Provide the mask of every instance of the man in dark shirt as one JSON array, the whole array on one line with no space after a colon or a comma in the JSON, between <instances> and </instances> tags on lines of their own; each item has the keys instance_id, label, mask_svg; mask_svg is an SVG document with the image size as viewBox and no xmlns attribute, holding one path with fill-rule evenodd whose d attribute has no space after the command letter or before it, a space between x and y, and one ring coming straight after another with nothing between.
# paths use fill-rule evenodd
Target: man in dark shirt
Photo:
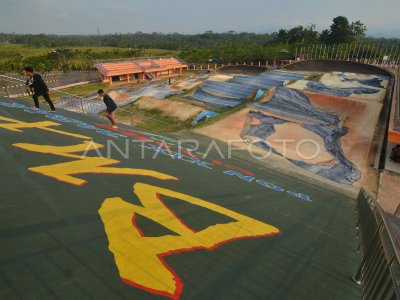
<instances>
[{"instance_id":1,"label":"man in dark shirt","mask_svg":"<svg viewBox=\"0 0 400 300\"><path fill-rule=\"evenodd\" d=\"M53 103L51 99L50 98L50 93L48 88L41 76L41 75L34 73L32 68L31 67L27 67L24 69L28 78L26 82L26 86L29 86L32 90L33 88L33 93L32 97L34 101L35 105L35 109L39 109L39 102L38 97L43 96L43 97L49 105L51 109L51 112L55 112L55 108Z\"/></svg>"},{"instance_id":2,"label":"man in dark shirt","mask_svg":"<svg viewBox=\"0 0 400 300\"><path fill-rule=\"evenodd\" d=\"M117 106L111 97L107 94L101 89L99 91L98 89L98 94L102 97L104 102L106 106L106 110L104 114L111 122L113 128L118 128L116 125L115 121L115 117Z\"/></svg>"}]
</instances>

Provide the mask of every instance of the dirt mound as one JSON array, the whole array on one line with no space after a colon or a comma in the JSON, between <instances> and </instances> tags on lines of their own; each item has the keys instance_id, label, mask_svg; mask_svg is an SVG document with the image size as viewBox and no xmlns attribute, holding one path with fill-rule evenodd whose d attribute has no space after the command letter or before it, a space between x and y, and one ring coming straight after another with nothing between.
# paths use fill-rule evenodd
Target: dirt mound
<instances>
[{"instance_id":1,"label":"dirt mound","mask_svg":"<svg viewBox=\"0 0 400 300\"><path fill-rule=\"evenodd\" d=\"M187 120L194 117L203 110L203 108L189 104L166 99L159 99L149 96L145 96L136 102L137 107L142 110L151 110L156 109L162 111L162 115L170 117L174 117L178 118L183 121Z\"/></svg>"}]
</instances>

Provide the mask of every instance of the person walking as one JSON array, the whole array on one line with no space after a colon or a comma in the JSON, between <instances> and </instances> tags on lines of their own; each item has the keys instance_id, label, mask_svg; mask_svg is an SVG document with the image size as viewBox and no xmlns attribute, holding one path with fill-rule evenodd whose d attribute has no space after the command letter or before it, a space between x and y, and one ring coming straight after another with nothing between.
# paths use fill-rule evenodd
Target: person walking
<instances>
[{"instance_id":1,"label":"person walking","mask_svg":"<svg viewBox=\"0 0 400 300\"><path fill-rule=\"evenodd\" d=\"M36 73L34 73L33 68L29 67L25 67L24 69L28 78L26 82L26 86L29 87L34 90L33 91L32 97L34 101L34 105L35 105L34 109L39 109L39 101L38 99L41 95L49 105L51 109L51 112L55 112L56 110L52 101L50 97L50 93L49 89L46 84L42 78L42 76Z\"/></svg>"},{"instance_id":2,"label":"person walking","mask_svg":"<svg viewBox=\"0 0 400 300\"><path fill-rule=\"evenodd\" d=\"M104 114L111 122L112 124L112 128L118 128L116 125L115 119L116 109L117 111L117 106L111 97L107 94L101 89L97 91L99 92L98 93L102 98L106 106L106 110Z\"/></svg>"}]
</instances>

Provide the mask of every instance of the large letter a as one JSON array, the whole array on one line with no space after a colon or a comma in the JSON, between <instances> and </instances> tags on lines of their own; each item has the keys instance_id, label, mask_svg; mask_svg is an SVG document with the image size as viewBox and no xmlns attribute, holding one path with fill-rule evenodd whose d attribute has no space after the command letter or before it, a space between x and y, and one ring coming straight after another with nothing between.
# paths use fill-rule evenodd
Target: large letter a
<instances>
[{"instance_id":1,"label":"large letter a","mask_svg":"<svg viewBox=\"0 0 400 300\"><path fill-rule=\"evenodd\" d=\"M200 249L213 249L223 244L238 239L262 237L281 233L277 228L245 216L209 202L193 197L158 187L137 183L134 187L134 191L143 206L134 205L119 198L106 199L99 211L109 242L109 249L113 253L120 275L124 282L152 293L163 295L173 299L179 299L183 288L181 280L171 267L166 264L163 257L171 254ZM225 224L217 224L197 232L193 231L168 208L161 199L162 195L175 198L226 216L235 221ZM159 237L145 237L135 221L135 215L141 215L155 222L176 233L178 235L167 235Z\"/></svg>"}]
</instances>

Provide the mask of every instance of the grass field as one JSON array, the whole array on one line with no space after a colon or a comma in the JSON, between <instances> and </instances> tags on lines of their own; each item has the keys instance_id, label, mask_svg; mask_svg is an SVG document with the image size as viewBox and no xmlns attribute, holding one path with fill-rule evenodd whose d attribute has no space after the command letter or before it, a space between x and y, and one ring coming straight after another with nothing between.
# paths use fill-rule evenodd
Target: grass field
<instances>
[{"instance_id":1,"label":"grass field","mask_svg":"<svg viewBox=\"0 0 400 300\"><path fill-rule=\"evenodd\" d=\"M52 52L56 48L32 48L25 45L17 44L8 44L0 43L0 59L4 59L4 58L18 54L22 55L24 57L30 57L42 55ZM99 53L108 51L121 50L127 50L126 48L106 47L64 47L65 49L76 50L83 50L81 51L90 50L95 53ZM145 56L156 56L173 55L177 55L178 51L171 50L155 49L144 49Z\"/></svg>"},{"instance_id":2,"label":"grass field","mask_svg":"<svg viewBox=\"0 0 400 300\"><path fill-rule=\"evenodd\" d=\"M20 70L24 64L29 64L41 71L47 71L59 69L68 69L72 70L76 69L80 70L90 68L96 60L117 59L124 59L133 58L139 56L145 57L154 56L177 56L179 51L156 49L135 49L104 47L64 47L63 50L70 50L66 56L65 54L58 56L54 54L48 56L56 49L52 48L33 48L18 44L0 44L0 45L0 72Z\"/></svg>"},{"instance_id":3,"label":"grass field","mask_svg":"<svg viewBox=\"0 0 400 300\"><path fill-rule=\"evenodd\" d=\"M86 84L78 86L68 88L60 90L60 91L71 94L80 96L84 96L99 91L97 90L102 89L106 91L110 88L108 83L104 84L100 83L89 83L91 84Z\"/></svg>"}]
</instances>

